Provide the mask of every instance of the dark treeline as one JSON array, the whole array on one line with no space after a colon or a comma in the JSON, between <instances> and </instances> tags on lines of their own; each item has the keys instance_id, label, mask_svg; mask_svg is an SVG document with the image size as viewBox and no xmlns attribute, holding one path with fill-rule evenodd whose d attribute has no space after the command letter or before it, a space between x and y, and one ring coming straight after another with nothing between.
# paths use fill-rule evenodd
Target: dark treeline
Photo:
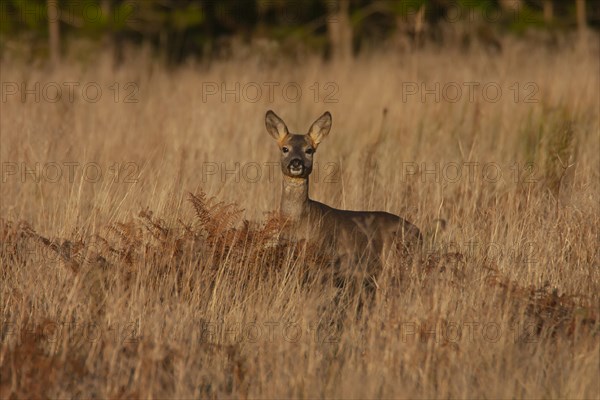
<instances>
[{"instance_id":1,"label":"dark treeline","mask_svg":"<svg viewBox=\"0 0 600 400\"><path fill-rule=\"evenodd\" d=\"M112 44L118 55L126 45L147 45L168 62L176 64L190 57L201 59L224 57L236 52L236 45L249 45L262 42L282 44L284 48L318 53L328 57L348 57L383 44L395 43L409 47L422 46L427 43L444 44L450 30L459 31L459 43L468 44L474 35L497 49L501 48L499 37L505 34L522 35L530 30L544 31L554 34L596 27L600 24L600 2L581 0L348 0L243 0L239 1L195 0L2 0L0 12L0 42L3 46L11 40L26 41L33 56L59 59L73 39L84 39L103 46Z\"/></svg>"}]
</instances>

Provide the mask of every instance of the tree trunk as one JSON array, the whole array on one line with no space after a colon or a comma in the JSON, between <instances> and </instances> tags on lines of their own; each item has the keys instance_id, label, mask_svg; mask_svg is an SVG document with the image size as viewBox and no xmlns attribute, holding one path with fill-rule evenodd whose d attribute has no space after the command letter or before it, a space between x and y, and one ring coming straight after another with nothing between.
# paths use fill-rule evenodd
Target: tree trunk
<instances>
[{"instance_id":1,"label":"tree trunk","mask_svg":"<svg viewBox=\"0 0 600 400\"><path fill-rule=\"evenodd\" d=\"M588 33L587 29L587 25L586 4L585 0L576 0L576 13L577 25L579 37L579 44L582 49L588 48L587 47Z\"/></svg>"},{"instance_id":2,"label":"tree trunk","mask_svg":"<svg viewBox=\"0 0 600 400\"><path fill-rule=\"evenodd\" d=\"M346 61L352 57L352 28L349 16L349 0L341 0L329 3L329 14L327 20L327 26L331 47L331 52L332 60L337 61Z\"/></svg>"},{"instance_id":3,"label":"tree trunk","mask_svg":"<svg viewBox=\"0 0 600 400\"><path fill-rule=\"evenodd\" d=\"M578 29L580 32L586 30L587 26L586 8L586 4L585 0L577 0L576 3L577 23Z\"/></svg>"},{"instance_id":4,"label":"tree trunk","mask_svg":"<svg viewBox=\"0 0 600 400\"><path fill-rule=\"evenodd\" d=\"M47 14L48 18L49 40L49 50L51 63L55 65L59 63L60 59L60 39L59 20L60 14L57 0L47 0Z\"/></svg>"},{"instance_id":5,"label":"tree trunk","mask_svg":"<svg viewBox=\"0 0 600 400\"><path fill-rule=\"evenodd\" d=\"M544 0L543 5L543 11L544 21L548 24L552 22L553 21L554 13L553 0Z\"/></svg>"}]
</instances>

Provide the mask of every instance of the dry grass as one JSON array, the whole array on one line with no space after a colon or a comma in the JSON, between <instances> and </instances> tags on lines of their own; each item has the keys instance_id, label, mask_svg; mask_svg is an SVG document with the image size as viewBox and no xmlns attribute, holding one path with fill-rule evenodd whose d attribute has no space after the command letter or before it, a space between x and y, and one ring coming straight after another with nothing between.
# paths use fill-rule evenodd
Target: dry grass
<instances>
[{"instance_id":1,"label":"dry grass","mask_svg":"<svg viewBox=\"0 0 600 400\"><path fill-rule=\"evenodd\" d=\"M584 54L568 49L550 51L509 42L501 55L420 52L411 56L378 55L336 67L311 59L291 66L280 60L220 63L208 68L191 65L170 71L138 55L116 70L105 56L90 64L73 63L51 70L2 59L2 82L33 83L97 82L104 92L99 102L87 102L78 88L71 103L64 85L63 99L55 103L9 95L2 105L1 301L0 392L3 398L82 397L123 398L259 397L532 398L599 398L599 195L598 48ZM281 172L264 164L277 160L276 150L264 128L264 112L271 107L295 130L302 131L327 108L334 116L333 132L319 149L320 176L312 182L312 197L335 206L353 209L383 209L403 215L428 232L428 245L416 264L382 275L374 303L359 315L357 297L330 283L327 259L303 244L278 241L279 220L264 213L278 208ZM458 102L402 96L403 82L458 83L465 91ZM258 83L265 90L258 102L211 96L203 102L202 87L205 82ZM498 83L504 92L498 102L486 101L478 89L471 103L462 82ZM264 82L298 82L304 94L298 102L286 101L277 87L271 103ZM338 103L324 104L326 82L336 83ZM136 82L138 103L124 103L127 82ZM524 103L528 81L537 85L536 103ZM435 218L447 219L448 229L435 233ZM310 86L318 81L322 96L315 102ZM114 103L113 81L121 85L120 101ZM422 171L439 165L439 176ZM519 82L519 102L510 88ZM456 180L454 165L462 166L462 175ZM263 172L255 182L255 163ZM226 174L238 162L241 171Z\"/></svg>"}]
</instances>

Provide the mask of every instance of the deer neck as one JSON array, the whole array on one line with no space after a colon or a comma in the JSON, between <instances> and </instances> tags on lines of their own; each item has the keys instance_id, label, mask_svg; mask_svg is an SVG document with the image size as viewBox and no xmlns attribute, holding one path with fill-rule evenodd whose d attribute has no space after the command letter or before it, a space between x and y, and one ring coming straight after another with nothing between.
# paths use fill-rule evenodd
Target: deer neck
<instances>
[{"instance_id":1,"label":"deer neck","mask_svg":"<svg viewBox=\"0 0 600 400\"><path fill-rule=\"evenodd\" d=\"M283 179L281 203L280 208L281 212L288 218L294 220L298 220L305 214L308 207L309 198L308 197L308 185L309 181L308 178L299 178L289 177L284 175Z\"/></svg>"}]
</instances>

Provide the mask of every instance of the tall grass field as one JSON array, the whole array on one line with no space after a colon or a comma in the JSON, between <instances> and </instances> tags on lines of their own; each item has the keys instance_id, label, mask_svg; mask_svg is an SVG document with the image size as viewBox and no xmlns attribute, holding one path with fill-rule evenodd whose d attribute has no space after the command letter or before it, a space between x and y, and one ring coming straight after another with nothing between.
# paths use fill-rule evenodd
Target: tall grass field
<instances>
[{"instance_id":1,"label":"tall grass field","mask_svg":"<svg viewBox=\"0 0 600 400\"><path fill-rule=\"evenodd\" d=\"M118 65L106 54L89 59L75 58L52 68L9 57L2 58L0 257L0 395L5 398L600 398L600 205L600 73L597 42L585 51L564 45L554 49L508 40L500 52L426 49L412 53L375 53L344 62L328 63L310 56L292 61L265 52L240 59L167 67L140 51ZM308 242L284 242L277 215L282 184L278 148L265 129L264 116L270 108L283 118L292 132L303 133L326 110L333 114L332 131L319 147L310 188L311 198L344 210L386 210L410 220L425 233L423 248L412 262L389 266L378 278L373 300L363 305L360 291L351 291L328 280L331 261Z\"/></svg>"}]
</instances>

